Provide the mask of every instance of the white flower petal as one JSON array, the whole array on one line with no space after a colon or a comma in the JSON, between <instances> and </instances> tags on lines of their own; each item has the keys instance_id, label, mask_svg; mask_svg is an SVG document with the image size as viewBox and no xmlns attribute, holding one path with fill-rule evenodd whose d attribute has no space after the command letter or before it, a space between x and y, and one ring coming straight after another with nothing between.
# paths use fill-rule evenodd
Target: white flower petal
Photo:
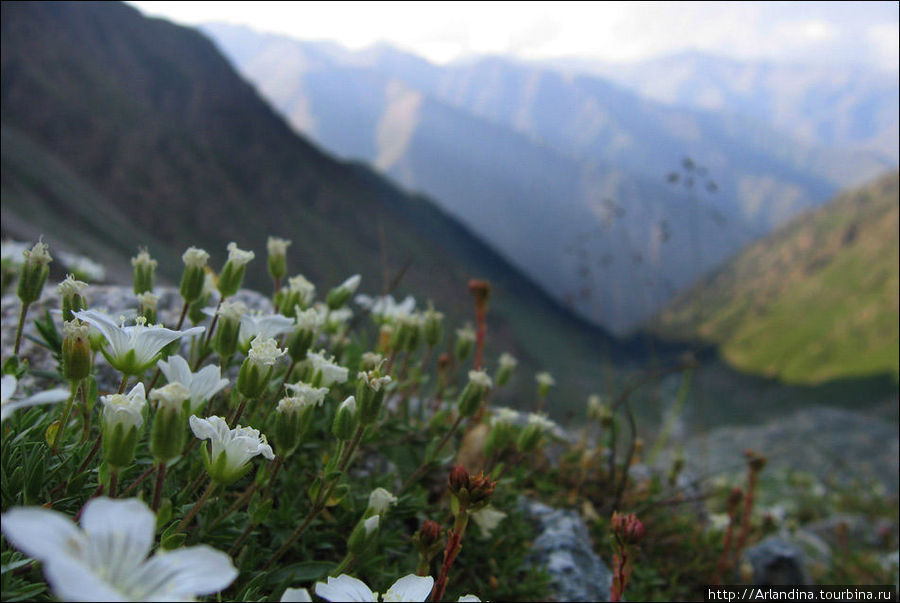
<instances>
[{"instance_id":1,"label":"white flower petal","mask_svg":"<svg viewBox=\"0 0 900 603\"><path fill-rule=\"evenodd\" d=\"M130 338L128 334L107 315L94 310L78 311L74 315L81 320L90 324L99 330L106 339L110 345L112 355L116 357L123 355L130 349Z\"/></svg>"},{"instance_id":2,"label":"white flower petal","mask_svg":"<svg viewBox=\"0 0 900 603\"><path fill-rule=\"evenodd\" d=\"M0 526L4 535L15 547L31 557L46 562L58 557L79 556L84 554L84 535L71 520L59 512L37 507L17 507L2 515Z\"/></svg>"},{"instance_id":3,"label":"white flower petal","mask_svg":"<svg viewBox=\"0 0 900 603\"><path fill-rule=\"evenodd\" d=\"M144 503L137 499L116 500L104 497L92 499L86 505L80 522L90 542L93 566L99 565L107 567L108 579L114 583L125 581L146 559L154 542L156 519L155 515Z\"/></svg>"},{"instance_id":4,"label":"white flower petal","mask_svg":"<svg viewBox=\"0 0 900 603\"><path fill-rule=\"evenodd\" d=\"M12 375L4 375L0 381L0 403L4 404L7 403L15 392L17 385L17 379Z\"/></svg>"},{"instance_id":5,"label":"white flower petal","mask_svg":"<svg viewBox=\"0 0 900 603\"><path fill-rule=\"evenodd\" d=\"M134 336L134 348L137 360L139 364L144 365L148 363L168 344L182 337L196 335L205 331L205 327L195 327L182 331L173 331L165 328L157 327L148 327L144 328Z\"/></svg>"},{"instance_id":6,"label":"white flower petal","mask_svg":"<svg viewBox=\"0 0 900 603\"><path fill-rule=\"evenodd\" d=\"M192 373L187 361L179 355L174 355L169 357L168 361L163 360L157 361L157 366L165 376L168 382L178 382L188 387L191 385L192 377Z\"/></svg>"},{"instance_id":7,"label":"white flower petal","mask_svg":"<svg viewBox=\"0 0 900 603\"><path fill-rule=\"evenodd\" d=\"M459 597L457 601L460 603L480 603L482 600L475 595L471 594L467 594Z\"/></svg>"},{"instance_id":8,"label":"white flower petal","mask_svg":"<svg viewBox=\"0 0 900 603\"><path fill-rule=\"evenodd\" d=\"M186 600L196 595L205 595L219 592L227 588L239 574L228 555L207 545L200 545L156 554L141 569L142 579L140 585L153 588L142 594L142 599L149 601L165 598L176 600Z\"/></svg>"},{"instance_id":9,"label":"white flower petal","mask_svg":"<svg viewBox=\"0 0 900 603\"><path fill-rule=\"evenodd\" d=\"M305 603L313 601L306 588L287 588L282 596L280 600L283 603Z\"/></svg>"},{"instance_id":10,"label":"white flower petal","mask_svg":"<svg viewBox=\"0 0 900 603\"><path fill-rule=\"evenodd\" d=\"M336 602L342 601L359 602L372 602L376 601L375 595L367 585L360 580L345 574L342 574L336 578L328 576L327 583L317 582L315 586L315 593L319 596L329 601Z\"/></svg>"},{"instance_id":11,"label":"white flower petal","mask_svg":"<svg viewBox=\"0 0 900 603\"><path fill-rule=\"evenodd\" d=\"M54 389L41 392L23 400L13 401L5 401L0 407L0 423L4 420L16 410L22 408L37 405L55 403L69 399L70 394L67 390L61 389Z\"/></svg>"},{"instance_id":12,"label":"white flower petal","mask_svg":"<svg viewBox=\"0 0 900 603\"><path fill-rule=\"evenodd\" d=\"M397 580L388 590L383 597L383 601L416 602L422 602L426 600L432 591L434 580L430 575L424 577L413 574L409 574Z\"/></svg>"},{"instance_id":13,"label":"white flower petal","mask_svg":"<svg viewBox=\"0 0 900 603\"><path fill-rule=\"evenodd\" d=\"M117 602L130 600L128 596L100 577L93 568L87 565L76 558L60 557L47 562L44 569L47 580L56 596L63 601L113 601Z\"/></svg>"}]
</instances>

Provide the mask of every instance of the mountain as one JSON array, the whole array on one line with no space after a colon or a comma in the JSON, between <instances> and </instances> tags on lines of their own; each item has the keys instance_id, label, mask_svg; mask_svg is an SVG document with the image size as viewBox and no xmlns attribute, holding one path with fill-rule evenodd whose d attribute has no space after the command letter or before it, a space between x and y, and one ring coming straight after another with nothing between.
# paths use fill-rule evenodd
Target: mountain
<instances>
[{"instance_id":1,"label":"mountain","mask_svg":"<svg viewBox=\"0 0 900 603\"><path fill-rule=\"evenodd\" d=\"M552 64L573 71L604 76L649 98L671 104L717 111L727 111L748 116L793 135L806 142L876 152L895 164L900 160L900 120L900 91L897 72L881 72L857 66L777 63L769 61L743 61L691 51L627 64L613 64L579 60L556 60Z\"/></svg>"},{"instance_id":2,"label":"mountain","mask_svg":"<svg viewBox=\"0 0 900 603\"><path fill-rule=\"evenodd\" d=\"M752 120L691 109L676 108L640 97L607 81L491 57L441 67L384 45L353 53L330 43L304 42L233 26L215 24L202 27L295 128L342 157L367 161L408 189L424 191L553 295L593 322L624 333L655 312L673 294L749 242L800 211L825 201L837 188L885 169L882 159L803 145ZM666 180L670 172L686 172L684 165L692 166L675 185Z\"/></svg>"},{"instance_id":3,"label":"mountain","mask_svg":"<svg viewBox=\"0 0 900 603\"><path fill-rule=\"evenodd\" d=\"M376 293L407 265L398 293L415 292L423 306L428 297L455 322L471 319L473 305L465 283L474 276L490 279L494 286L489 317L488 358L507 349L522 361L516 393L520 400L530 400L534 389L530 372L540 367L553 372L564 386L558 394L571 405L552 408L558 419L600 386L598 367L626 353L606 333L572 317L514 268L424 197L404 193L362 165L338 162L298 135L236 73L211 42L199 32L157 19L147 19L125 4L101 2L6 2L2 3L2 221L4 235L29 236L43 232L51 243L90 250L120 274L128 274L128 258L143 244L160 260L161 277L173 281L180 275L180 253L189 245L203 246L212 254L211 265L221 265L228 240L263 253L268 234L293 239L288 259L291 272L302 272L324 290L357 271L363 275L363 291ZM260 264L248 273L249 285L265 291L271 287Z\"/></svg>"},{"instance_id":4,"label":"mountain","mask_svg":"<svg viewBox=\"0 0 900 603\"><path fill-rule=\"evenodd\" d=\"M724 359L743 372L777 378L786 383L812 385L834 380L892 375L895 389L898 379L898 336L898 274L900 270L898 247L898 173L894 171L863 187L845 192L821 208L797 218L767 237L748 247L720 270L672 302L661 315L656 329L664 336L678 338L698 338L717 345Z\"/></svg>"}]
</instances>

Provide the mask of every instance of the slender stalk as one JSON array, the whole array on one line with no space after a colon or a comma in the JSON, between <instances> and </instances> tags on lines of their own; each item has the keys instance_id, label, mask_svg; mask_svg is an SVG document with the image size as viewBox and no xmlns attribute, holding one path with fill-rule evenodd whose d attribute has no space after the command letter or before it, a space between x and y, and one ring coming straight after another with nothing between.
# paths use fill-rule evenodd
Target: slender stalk
<instances>
[{"instance_id":1,"label":"slender stalk","mask_svg":"<svg viewBox=\"0 0 900 603\"><path fill-rule=\"evenodd\" d=\"M155 513L159 508L163 484L165 479L167 466L166 462L158 462L157 478L155 486L153 499L151 508Z\"/></svg>"},{"instance_id":2,"label":"slender stalk","mask_svg":"<svg viewBox=\"0 0 900 603\"><path fill-rule=\"evenodd\" d=\"M152 465L146 470L121 493L121 496L125 496L129 493L145 479L149 475L153 472L156 467Z\"/></svg>"},{"instance_id":3,"label":"slender stalk","mask_svg":"<svg viewBox=\"0 0 900 603\"><path fill-rule=\"evenodd\" d=\"M125 390L127 386L128 379L128 375L123 375L123 377L120 383L117 394L122 394Z\"/></svg>"},{"instance_id":4,"label":"slender stalk","mask_svg":"<svg viewBox=\"0 0 900 603\"><path fill-rule=\"evenodd\" d=\"M25 319L28 307L31 305L23 303L20 313L16 331L15 343L14 348L14 355L18 356L19 351L21 342Z\"/></svg>"},{"instance_id":5,"label":"slender stalk","mask_svg":"<svg viewBox=\"0 0 900 603\"><path fill-rule=\"evenodd\" d=\"M58 454L61 437L68 422L75 398L80 387L81 382L80 380L76 382L74 380L71 384L71 394L64 409L61 421L54 437L52 448L52 452L54 455Z\"/></svg>"},{"instance_id":6,"label":"slender stalk","mask_svg":"<svg viewBox=\"0 0 900 603\"><path fill-rule=\"evenodd\" d=\"M337 576L348 571L356 562L357 556L349 552L336 568L329 573L330 576Z\"/></svg>"},{"instance_id":7,"label":"slender stalk","mask_svg":"<svg viewBox=\"0 0 900 603\"><path fill-rule=\"evenodd\" d=\"M110 498L116 498L117 494L118 480L119 476L117 468L111 468L110 472L109 493Z\"/></svg>"},{"instance_id":8,"label":"slender stalk","mask_svg":"<svg viewBox=\"0 0 900 603\"><path fill-rule=\"evenodd\" d=\"M228 555L232 557L236 554L240 547L252 531L254 525L252 522L248 521L247 525L244 530L237 539L229 550Z\"/></svg>"},{"instance_id":9,"label":"slender stalk","mask_svg":"<svg viewBox=\"0 0 900 603\"><path fill-rule=\"evenodd\" d=\"M182 520L177 526L174 533L177 533L183 531L217 487L217 485L214 481L210 481L209 485L187 515Z\"/></svg>"},{"instance_id":10,"label":"slender stalk","mask_svg":"<svg viewBox=\"0 0 900 603\"><path fill-rule=\"evenodd\" d=\"M190 303L185 299L182 309L178 322L175 328L176 331L181 330L187 313L189 309Z\"/></svg>"},{"instance_id":11,"label":"slender stalk","mask_svg":"<svg viewBox=\"0 0 900 603\"><path fill-rule=\"evenodd\" d=\"M465 532L468 521L468 512L461 508L457 515L454 523L454 527L450 534L445 552L440 574L433 591L431 600L437 602L442 600L446 589L449 575L449 571L462 547L461 542Z\"/></svg>"},{"instance_id":12,"label":"slender stalk","mask_svg":"<svg viewBox=\"0 0 900 603\"><path fill-rule=\"evenodd\" d=\"M397 494L398 497L410 486L418 480L427 469L433 458L438 455L451 436L456 432L463 418L460 414L456 419L451 427L438 444L432 453L403 484Z\"/></svg>"}]
</instances>

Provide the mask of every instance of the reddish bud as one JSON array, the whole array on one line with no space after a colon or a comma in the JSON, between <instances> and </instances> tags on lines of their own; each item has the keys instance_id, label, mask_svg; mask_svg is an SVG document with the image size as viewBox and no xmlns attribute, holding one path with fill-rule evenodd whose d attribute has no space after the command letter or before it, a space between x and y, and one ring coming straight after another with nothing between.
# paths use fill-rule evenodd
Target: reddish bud
<instances>
[{"instance_id":1,"label":"reddish bud","mask_svg":"<svg viewBox=\"0 0 900 603\"><path fill-rule=\"evenodd\" d=\"M458 494L464 490L468 490L470 477L465 467L456 464L451 471L449 477L449 488L454 494Z\"/></svg>"},{"instance_id":2,"label":"reddish bud","mask_svg":"<svg viewBox=\"0 0 900 603\"><path fill-rule=\"evenodd\" d=\"M624 544L636 544L643 539L646 533L644 525L634 514L624 515L615 511L611 521L611 527L616 537Z\"/></svg>"},{"instance_id":3,"label":"reddish bud","mask_svg":"<svg viewBox=\"0 0 900 603\"><path fill-rule=\"evenodd\" d=\"M765 467L767 460L765 456L749 449L745 451L745 456L751 470L758 473Z\"/></svg>"}]
</instances>

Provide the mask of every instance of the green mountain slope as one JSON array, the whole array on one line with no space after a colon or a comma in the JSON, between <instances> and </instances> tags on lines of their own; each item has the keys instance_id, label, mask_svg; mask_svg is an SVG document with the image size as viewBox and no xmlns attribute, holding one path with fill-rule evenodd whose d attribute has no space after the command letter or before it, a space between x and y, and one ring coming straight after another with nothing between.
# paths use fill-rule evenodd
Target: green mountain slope
<instances>
[{"instance_id":1,"label":"green mountain slope","mask_svg":"<svg viewBox=\"0 0 900 603\"><path fill-rule=\"evenodd\" d=\"M717 344L724 358L739 369L796 384L814 384L837 379L890 373L897 382L898 372L898 194L898 175L895 171L862 188L846 192L822 208L798 218L770 236L752 245L705 282L676 299L659 317L659 331L666 337L698 338Z\"/></svg>"},{"instance_id":2,"label":"green mountain slope","mask_svg":"<svg viewBox=\"0 0 900 603\"><path fill-rule=\"evenodd\" d=\"M380 292L384 274L393 275L408 263L400 291L431 299L455 321L469 319L472 312L466 281L473 276L486 277L496 284L489 319L489 355L508 349L521 358L523 369L517 380L519 397L529 400L534 384L528 372L540 366L556 374L570 403L578 406L586 393L600 387L598 367L613 344L605 333L571 317L511 266L423 197L406 195L364 167L335 161L295 134L232 69L211 43L197 32L160 20L145 19L131 7L115 3L2 3L3 232L45 232L52 243L57 240L81 246L127 273L127 258L145 243L160 261L165 277L176 279L181 265L177 257L189 244L201 245L213 254L212 265L221 265L228 240L263 253L268 234L293 239L288 261L292 272L303 272L324 290L356 271L362 273L366 292ZM260 279L248 284L266 291L272 284ZM562 418L565 407L552 410Z\"/></svg>"}]
</instances>

